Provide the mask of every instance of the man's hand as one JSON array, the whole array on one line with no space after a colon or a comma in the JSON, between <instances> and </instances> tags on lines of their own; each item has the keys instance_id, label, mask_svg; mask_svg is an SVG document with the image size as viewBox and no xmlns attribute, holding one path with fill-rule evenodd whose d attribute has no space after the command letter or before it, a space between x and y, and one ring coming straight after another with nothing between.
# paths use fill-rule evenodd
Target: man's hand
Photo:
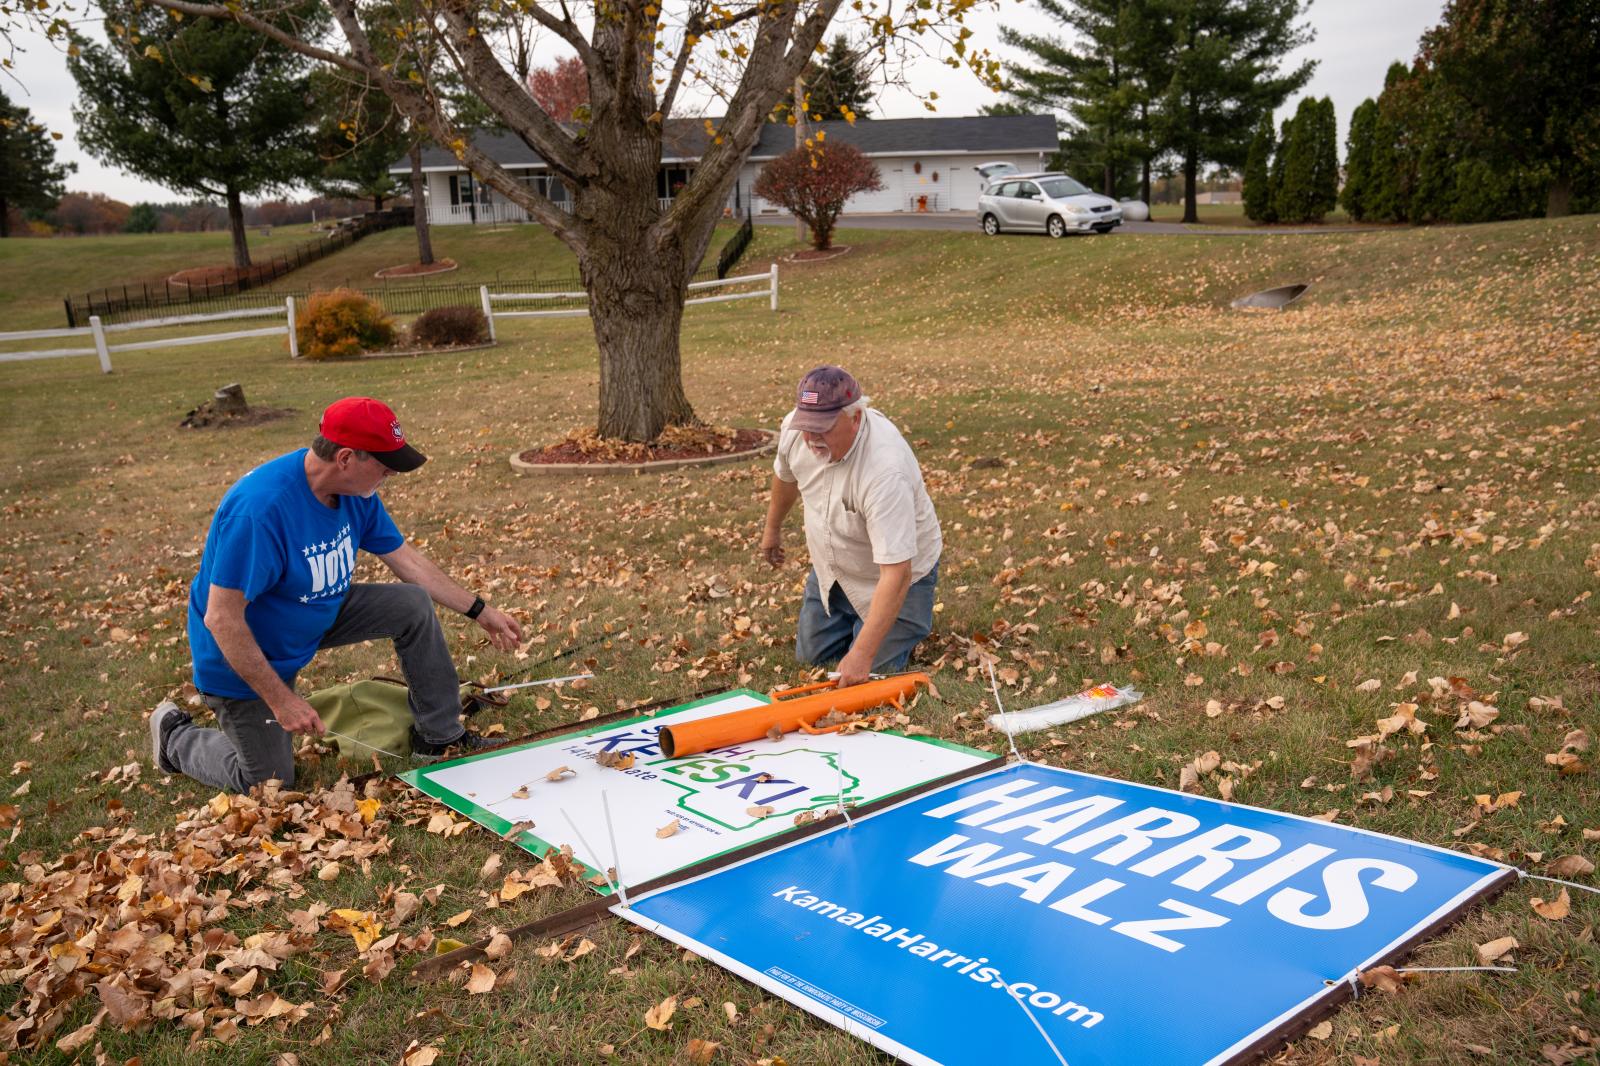
<instances>
[{"instance_id":1,"label":"man's hand","mask_svg":"<svg viewBox=\"0 0 1600 1066\"><path fill-rule=\"evenodd\" d=\"M476 619L477 623L488 635L492 645L503 652L515 649L521 642L522 632L520 625L513 617L493 606L486 606Z\"/></svg>"},{"instance_id":2,"label":"man's hand","mask_svg":"<svg viewBox=\"0 0 1600 1066\"><path fill-rule=\"evenodd\" d=\"M870 677L872 662L872 656L857 645L853 647L838 664L837 686L841 688L867 681Z\"/></svg>"},{"instance_id":3,"label":"man's hand","mask_svg":"<svg viewBox=\"0 0 1600 1066\"><path fill-rule=\"evenodd\" d=\"M292 734L305 733L322 736L326 731L326 727L315 709L305 700L291 691L272 710L275 718L284 730Z\"/></svg>"},{"instance_id":4,"label":"man's hand","mask_svg":"<svg viewBox=\"0 0 1600 1066\"><path fill-rule=\"evenodd\" d=\"M764 533L760 546L761 555L769 565L776 569L782 567L786 560L786 555L781 542L781 532L769 531Z\"/></svg>"}]
</instances>

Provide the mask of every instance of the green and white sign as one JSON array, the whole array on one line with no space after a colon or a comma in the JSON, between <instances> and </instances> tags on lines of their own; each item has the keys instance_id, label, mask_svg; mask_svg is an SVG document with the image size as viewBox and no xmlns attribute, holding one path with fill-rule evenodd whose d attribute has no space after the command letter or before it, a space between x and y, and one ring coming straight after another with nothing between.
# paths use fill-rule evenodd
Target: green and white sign
<instances>
[{"instance_id":1,"label":"green and white sign","mask_svg":"<svg viewBox=\"0 0 1600 1066\"><path fill-rule=\"evenodd\" d=\"M545 740L409 771L400 778L501 836L520 823L533 823L513 839L533 854L567 843L591 871L616 864L626 884L636 884L784 831L805 814L872 802L996 756L938 740L885 732L814 736L799 732L672 760L662 755L657 736L664 725L756 707L769 702L766 697L744 689L690 704ZM611 810L612 826L606 826L602 793ZM569 818L582 839L573 839Z\"/></svg>"}]
</instances>

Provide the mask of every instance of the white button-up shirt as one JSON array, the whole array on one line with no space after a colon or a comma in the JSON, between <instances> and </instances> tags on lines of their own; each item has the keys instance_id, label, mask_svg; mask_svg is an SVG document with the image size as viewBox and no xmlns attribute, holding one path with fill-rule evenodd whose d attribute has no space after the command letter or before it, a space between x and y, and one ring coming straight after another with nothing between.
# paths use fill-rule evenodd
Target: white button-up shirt
<instances>
[{"instance_id":1,"label":"white button-up shirt","mask_svg":"<svg viewBox=\"0 0 1600 1066\"><path fill-rule=\"evenodd\" d=\"M832 586L837 582L859 616L866 617L880 574L879 565L911 561L913 582L926 576L940 560L943 536L914 453L897 428L885 415L868 408L848 454L834 463L815 456L799 431L789 428L792 414L783 420L773 468L780 480L797 484L803 505L806 539L825 611Z\"/></svg>"}]
</instances>

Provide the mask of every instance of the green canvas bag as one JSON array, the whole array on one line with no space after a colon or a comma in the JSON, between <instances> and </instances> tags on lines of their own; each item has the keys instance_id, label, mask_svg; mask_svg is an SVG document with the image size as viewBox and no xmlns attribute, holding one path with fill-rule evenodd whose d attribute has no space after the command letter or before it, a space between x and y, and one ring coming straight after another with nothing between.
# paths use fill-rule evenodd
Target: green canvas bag
<instances>
[{"instance_id":1,"label":"green canvas bag","mask_svg":"<svg viewBox=\"0 0 1600 1066\"><path fill-rule=\"evenodd\" d=\"M374 678L336 686L313 693L307 699L330 731L343 735L331 738L338 747L341 758L367 760L374 749L400 756L411 755L410 731L413 721L408 701L408 689L403 682L383 677ZM470 683L461 686L462 713L470 715L487 706L504 706L509 700L504 694L483 692L481 685Z\"/></svg>"}]
</instances>

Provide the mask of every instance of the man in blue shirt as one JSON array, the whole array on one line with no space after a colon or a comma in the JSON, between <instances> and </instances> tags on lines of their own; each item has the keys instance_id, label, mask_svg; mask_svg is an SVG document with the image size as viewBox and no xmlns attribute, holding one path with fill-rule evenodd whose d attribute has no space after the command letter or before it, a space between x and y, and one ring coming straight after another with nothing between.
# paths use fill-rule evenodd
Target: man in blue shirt
<instances>
[{"instance_id":1,"label":"man in blue shirt","mask_svg":"<svg viewBox=\"0 0 1600 1066\"><path fill-rule=\"evenodd\" d=\"M189 599L188 626L196 687L217 717L220 729L200 728L173 703L163 703L150 717L153 753L158 769L191 777L215 788L242 792L273 777L288 785L295 779L291 734L326 732L317 711L293 690L296 674L320 649L382 638L392 639L410 691L413 754L438 759L451 747L466 750L494 745L460 725L459 681L433 604L449 607L476 621L496 648L511 650L522 639L519 622L459 585L401 536L376 493L386 478L420 468L426 458L408 444L392 409L375 399L349 396L327 407L311 446L273 459L246 474L228 491L214 515ZM382 558L401 583L351 583L358 549Z\"/></svg>"}]
</instances>

